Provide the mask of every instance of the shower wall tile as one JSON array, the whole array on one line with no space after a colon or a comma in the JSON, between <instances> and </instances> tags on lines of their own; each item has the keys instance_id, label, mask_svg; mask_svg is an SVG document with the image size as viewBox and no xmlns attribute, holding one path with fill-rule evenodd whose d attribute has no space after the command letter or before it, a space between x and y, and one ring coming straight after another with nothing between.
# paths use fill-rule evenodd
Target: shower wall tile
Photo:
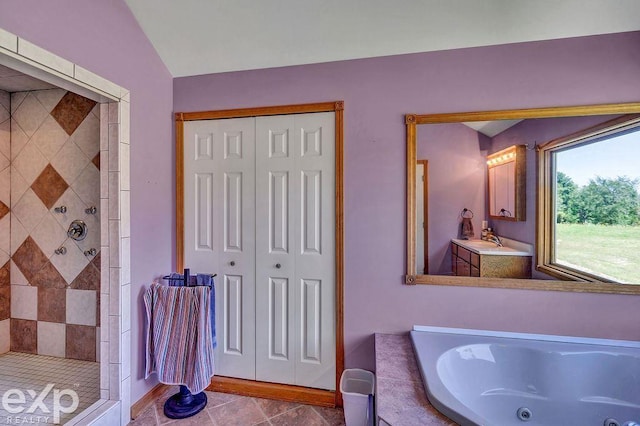
<instances>
[{"instance_id":1,"label":"shower wall tile","mask_svg":"<svg viewBox=\"0 0 640 426\"><path fill-rule=\"evenodd\" d=\"M11 118L10 123L10 134L11 156L10 158L13 162L21 152L24 147L28 143L29 138L24 131L20 128L15 120ZM16 93L12 94L12 100L15 94Z\"/></svg>"},{"instance_id":2,"label":"shower wall tile","mask_svg":"<svg viewBox=\"0 0 640 426\"><path fill-rule=\"evenodd\" d=\"M92 113L86 116L86 117L77 129L69 138L72 141L77 145L88 158L93 159L100 150L100 125L99 118Z\"/></svg>"},{"instance_id":3,"label":"shower wall tile","mask_svg":"<svg viewBox=\"0 0 640 426\"><path fill-rule=\"evenodd\" d=\"M100 291L100 252L98 254L83 270L70 285L70 289L85 290L89 290Z\"/></svg>"},{"instance_id":4,"label":"shower wall tile","mask_svg":"<svg viewBox=\"0 0 640 426\"><path fill-rule=\"evenodd\" d=\"M96 327L67 324L66 327L66 348L65 352L67 358L77 359L89 361L96 361Z\"/></svg>"},{"instance_id":5,"label":"shower wall tile","mask_svg":"<svg viewBox=\"0 0 640 426\"><path fill-rule=\"evenodd\" d=\"M80 290L68 289L66 292L66 323L71 324L92 326L96 326L96 291L88 290Z\"/></svg>"},{"instance_id":6,"label":"shower wall tile","mask_svg":"<svg viewBox=\"0 0 640 426\"><path fill-rule=\"evenodd\" d=\"M10 343L14 350L95 361L99 352L96 335L100 323L101 237L100 219L102 214L100 176L102 127L108 132L109 107L61 89L51 89L0 96L0 204L0 223L0 230L10 241L4 242L0 239L0 265L6 264L10 293L7 307L14 320L24 321L11 324L10 329L29 330L25 338ZM71 222L77 219L83 220L90 231L82 241L74 241L66 235ZM5 291L0 285L0 321L3 314ZM98 215L85 212L88 207L98 207ZM84 255L93 247L98 251L96 256ZM67 254L55 254L55 250L64 246ZM67 207L67 213L56 212L55 207ZM2 137L10 137L10 142L2 142ZM100 121L101 113L108 119ZM6 246L8 253L1 253ZM104 183L108 189L108 179Z\"/></svg>"},{"instance_id":7,"label":"shower wall tile","mask_svg":"<svg viewBox=\"0 0 640 426\"><path fill-rule=\"evenodd\" d=\"M10 204L10 185L11 181L10 180L10 167L6 167L5 169L0 170L0 201L4 203L8 207Z\"/></svg>"},{"instance_id":8,"label":"shower wall tile","mask_svg":"<svg viewBox=\"0 0 640 426\"><path fill-rule=\"evenodd\" d=\"M11 285L11 319L37 320L38 316L38 289L34 287L29 286Z\"/></svg>"},{"instance_id":9,"label":"shower wall tile","mask_svg":"<svg viewBox=\"0 0 640 426\"><path fill-rule=\"evenodd\" d=\"M41 287L37 288L38 302L38 321L45 321L59 323L66 323L66 312L67 290L65 289Z\"/></svg>"},{"instance_id":10,"label":"shower wall tile","mask_svg":"<svg viewBox=\"0 0 640 426\"><path fill-rule=\"evenodd\" d=\"M69 135L72 135L91 111L96 104L96 102L68 91L61 99L51 112L51 115Z\"/></svg>"},{"instance_id":11,"label":"shower wall tile","mask_svg":"<svg viewBox=\"0 0 640 426\"><path fill-rule=\"evenodd\" d=\"M10 319L6 319L4 320L0 320L0 354L7 353L10 349Z\"/></svg>"},{"instance_id":12,"label":"shower wall tile","mask_svg":"<svg viewBox=\"0 0 640 426\"><path fill-rule=\"evenodd\" d=\"M44 156L33 142L28 142L13 161L13 165L17 172L24 178L28 185L31 185L36 178L40 175L49 162Z\"/></svg>"},{"instance_id":13,"label":"shower wall tile","mask_svg":"<svg viewBox=\"0 0 640 426\"><path fill-rule=\"evenodd\" d=\"M42 104L46 111L50 113L60 101L66 93L66 91L62 89L50 89L48 90L40 90L32 92L41 104Z\"/></svg>"},{"instance_id":14,"label":"shower wall tile","mask_svg":"<svg viewBox=\"0 0 640 426\"><path fill-rule=\"evenodd\" d=\"M69 138L69 136L51 116L48 116L33 136L31 140L38 148L47 160L51 161Z\"/></svg>"},{"instance_id":15,"label":"shower wall tile","mask_svg":"<svg viewBox=\"0 0 640 426\"><path fill-rule=\"evenodd\" d=\"M37 99L33 93L29 92L19 106L12 115L16 123L24 132L27 136L31 137L41 125L45 118L49 115L48 112Z\"/></svg>"},{"instance_id":16,"label":"shower wall tile","mask_svg":"<svg viewBox=\"0 0 640 426\"><path fill-rule=\"evenodd\" d=\"M22 197L16 204L12 204L12 208L11 208L14 219L18 219L24 227L26 231L30 232L42 219L47 212L47 208L32 189L28 189Z\"/></svg>"},{"instance_id":17,"label":"shower wall tile","mask_svg":"<svg viewBox=\"0 0 640 426\"><path fill-rule=\"evenodd\" d=\"M11 318L10 323L11 351L31 353L37 353L37 321Z\"/></svg>"},{"instance_id":18,"label":"shower wall tile","mask_svg":"<svg viewBox=\"0 0 640 426\"><path fill-rule=\"evenodd\" d=\"M26 181L17 171L13 165L10 169L10 186L11 184L10 192L10 196L12 201L11 205L15 206L16 203L22 196L30 186Z\"/></svg>"},{"instance_id":19,"label":"shower wall tile","mask_svg":"<svg viewBox=\"0 0 640 426\"><path fill-rule=\"evenodd\" d=\"M36 275L31 281L30 283L32 286L36 286L40 288L52 288L63 289L67 287L67 282L61 275L55 267L49 261Z\"/></svg>"},{"instance_id":20,"label":"shower wall tile","mask_svg":"<svg viewBox=\"0 0 640 426\"><path fill-rule=\"evenodd\" d=\"M65 336L66 332L66 325L62 323L57 323L42 321L38 321L37 327L37 346L38 354L60 357L65 357L65 352L66 340Z\"/></svg>"},{"instance_id":21,"label":"shower wall tile","mask_svg":"<svg viewBox=\"0 0 640 426\"><path fill-rule=\"evenodd\" d=\"M29 235L25 228L22 225L19 220L15 219L14 215L11 215L12 219L10 223L10 254L13 255L21 246Z\"/></svg>"},{"instance_id":22,"label":"shower wall tile","mask_svg":"<svg viewBox=\"0 0 640 426\"><path fill-rule=\"evenodd\" d=\"M65 180L60 175L49 163L31 186L31 188L40 199L46 207L47 209L51 209L61 196L62 196L69 186Z\"/></svg>"},{"instance_id":23,"label":"shower wall tile","mask_svg":"<svg viewBox=\"0 0 640 426\"><path fill-rule=\"evenodd\" d=\"M10 277L11 285L29 285L29 283L15 263L11 260L10 263Z\"/></svg>"},{"instance_id":24,"label":"shower wall tile","mask_svg":"<svg viewBox=\"0 0 640 426\"><path fill-rule=\"evenodd\" d=\"M69 140L68 140L53 159L51 162L52 166L57 170L66 182L73 184L84 168L89 161L89 160L75 143Z\"/></svg>"},{"instance_id":25,"label":"shower wall tile","mask_svg":"<svg viewBox=\"0 0 640 426\"><path fill-rule=\"evenodd\" d=\"M67 250L65 255L51 257L51 262L65 279L67 283L71 283L86 266L89 262L89 261L80 248L72 240L68 239L65 245Z\"/></svg>"},{"instance_id":26,"label":"shower wall tile","mask_svg":"<svg viewBox=\"0 0 640 426\"><path fill-rule=\"evenodd\" d=\"M86 165L77 179L71 186L84 203L89 206L96 206L99 204L100 196L99 187L100 189L100 175L99 171L92 162L87 161Z\"/></svg>"},{"instance_id":27,"label":"shower wall tile","mask_svg":"<svg viewBox=\"0 0 640 426\"><path fill-rule=\"evenodd\" d=\"M27 280L32 280L35 276L44 266L48 262L47 258L33 239L29 236L12 256L13 260Z\"/></svg>"},{"instance_id":28,"label":"shower wall tile","mask_svg":"<svg viewBox=\"0 0 640 426\"><path fill-rule=\"evenodd\" d=\"M65 229L59 224L51 213L47 213L41 221L31 233L31 237L42 251L46 258L51 258L54 254L56 249L61 247L67 238Z\"/></svg>"}]
</instances>

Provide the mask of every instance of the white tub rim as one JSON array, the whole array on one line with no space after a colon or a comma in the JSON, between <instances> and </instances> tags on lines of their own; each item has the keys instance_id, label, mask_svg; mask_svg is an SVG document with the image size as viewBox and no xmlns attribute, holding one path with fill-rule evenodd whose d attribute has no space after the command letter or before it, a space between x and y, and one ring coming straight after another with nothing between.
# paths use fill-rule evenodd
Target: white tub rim
<instances>
[{"instance_id":1,"label":"white tub rim","mask_svg":"<svg viewBox=\"0 0 640 426\"><path fill-rule=\"evenodd\" d=\"M640 341L607 339L597 338L557 335L511 332L488 330L456 328L433 326L413 325L413 331L446 334L471 335L476 336L506 338L511 339L533 340L555 342L593 345L632 348L640 349Z\"/></svg>"}]
</instances>

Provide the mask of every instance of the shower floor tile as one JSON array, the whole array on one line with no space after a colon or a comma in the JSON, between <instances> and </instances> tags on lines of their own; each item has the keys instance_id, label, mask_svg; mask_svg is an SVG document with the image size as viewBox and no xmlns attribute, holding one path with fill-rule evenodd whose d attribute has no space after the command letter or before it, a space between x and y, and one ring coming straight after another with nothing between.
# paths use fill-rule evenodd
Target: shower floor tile
<instances>
[{"instance_id":1,"label":"shower floor tile","mask_svg":"<svg viewBox=\"0 0 640 426\"><path fill-rule=\"evenodd\" d=\"M100 398L99 380L99 364L95 362L84 361L39 355L13 352L0 355L0 398L5 397L16 402L8 404L12 412L7 411L4 406L0 403L0 425L7 424L54 424L54 395L58 399L63 409L70 406L73 402L72 397L74 393L78 395L78 407L71 413L60 412L60 419L58 424L63 424L88 407ZM21 399L24 394L24 403L17 402ZM44 391L49 386L49 392Z\"/></svg>"}]
</instances>

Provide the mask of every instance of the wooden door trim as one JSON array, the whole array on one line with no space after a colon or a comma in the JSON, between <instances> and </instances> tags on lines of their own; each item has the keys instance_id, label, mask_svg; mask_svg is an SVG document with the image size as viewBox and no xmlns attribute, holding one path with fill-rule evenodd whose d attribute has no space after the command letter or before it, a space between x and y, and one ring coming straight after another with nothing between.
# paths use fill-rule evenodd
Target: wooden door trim
<instances>
[{"instance_id":1,"label":"wooden door trim","mask_svg":"<svg viewBox=\"0 0 640 426\"><path fill-rule=\"evenodd\" d=\"M278 399L296 402L324 405L327 399L332 399L332 405L342 406L342 396L339 390L340 377L344 369L344 193L343 189L344 181L344 101L247 108L231 109L214 111L184 112L175 113L176 153L176 271L184 270L184 122L189 121L293 114L331 112L335 112L335 273L336 327L335 331L336 345L336 391L327 391L310 388L238 379L225 378L214 376L210 385L215 391Z\"/></svg>"},{"instance_id":2,"label":"wooden door trim","mask_svg":"<svg viewBox=\"0 0 640 426\"><path fill-rule=\"evenodd\" d=\"M264 382L219 376L214 376L206 390L211 391L229 393L246 396L272 399L326 407L335 407L336 392L291 385Z\"/></svg>"}]
</instances>

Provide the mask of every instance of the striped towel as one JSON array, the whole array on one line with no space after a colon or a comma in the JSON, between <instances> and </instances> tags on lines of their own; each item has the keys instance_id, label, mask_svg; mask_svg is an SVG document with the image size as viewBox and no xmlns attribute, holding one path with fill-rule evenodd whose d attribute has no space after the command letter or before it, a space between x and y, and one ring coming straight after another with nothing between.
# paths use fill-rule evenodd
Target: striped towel
<instances>
[{"instance_id":1,"label":"striped towel","mask_svg":"<svg viewBox=\"0 0 640 426\"><path fill-rule=\"evenodd\" d=\"M156 371L160 382L175 385L186 385L192 393L199 393L209 385L214 372L214 356L210 318L210 288L205 286L189 287L169 287L154 282L143 296L148 319L146 365L145 378Z\"/></svg>"}]
</instances>

